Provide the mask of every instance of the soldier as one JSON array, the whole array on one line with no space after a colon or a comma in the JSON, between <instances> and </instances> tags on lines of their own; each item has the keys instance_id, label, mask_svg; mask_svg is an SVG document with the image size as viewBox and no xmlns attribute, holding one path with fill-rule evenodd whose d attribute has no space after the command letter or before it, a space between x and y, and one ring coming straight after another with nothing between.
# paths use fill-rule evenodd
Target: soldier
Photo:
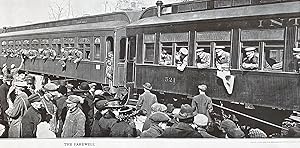
<instances>
[{"instance_id":1,"label":"soldier","mask_svg":"<svg viewBox=\"0 0 300 148\"><path fill-rule=\"evenodd\" d=\"M196 51L196 64L197 68L203 69L211 67L210 66L210 61L211 55L209 53L205 52L204 53L204 48L198 48Z\"/></svg>"},{"instance_id":2,"label":"soldier","mask_svg":"<svg viewBox=\"0 0 300 148\"><path fill-rule=\"evenodd\" d=\"M151 107L153 104L158 102L157 100L157 96L149 91L153 88L152 87L150 83L146 83L143 85L144 89L144 93L140 95L136 106L137 110L141 110L144 109L147 111L147 116L149 116L151 112Z\"/></svg>"},{"instance_id":3,"label":"soldier","mask_svg":"<svg viewBox=\"0 0 300 148\"><path fill-rule=\"evenodd\" d=\"M68 59L69 53L65 48L61 48L61 57L59 61L60 62L62 67L65 68L66 66L66 62Z\"/></svg>"},{"instance_id":4,"label":"soldier","mask_svg":"<svg viewBox=\"0 0 300 148\"><path fill-rule=\"evenodd\" d=\"M57 55L56 51L52 48L49 48L50 55L50 59L55 60L55 59Z\"/></svg>"},{"instance_id":5,"label":"soldier","mask_svg":"<svg viewBox=\"0 0 300 148\"><path fill-rule=\"evenodd\" d=\"M42 58L43 60L47 60L50 56L50 49L49 48L45 48L42 53Z\"/></svg>"},{"instance_id":6,"label":"soldier","mask_svg":"<svg viewBox=\"0 0 300 148\"><path fill-rule=\"evenodd\" d=\"M254 70L258 69L258 58L256 52L255 53L256 48L254 47L248 47L244 49L246 56L246 58L245 56L242 62L242 68L246 70Z\"/></svg>"},{"instance_id":7,"label":"soldier","mask_svg":"<svg viewBox=\"0 0 300 148\"><path fill-rule=\"evenodd\" d=\"M215 47L216 51L215 49L216 53L216 67L220 70L229 70L230 60L230 53L229 53L225 51L224 52L225 46L217 46Z\"/></svg>"},{"instance_id":8,"label":"soldier","mask_svg":"<svg viewBox=\"0 0 300 148\"><path fill-rule=\"evenodd\" d=\"M82 51L79 50L75 48L72 50L73 62L73 63L77 64L79 62L83 59L83 55Z\"/></svg>"},{"instance_id":9,"label":"soldier","mask_svg":"<svg viewBox=\"0 0 300 148\"><path fill-rule=\"evenodd\" d=\"M188 49L184 48L182 48L179 50L180 51L176 53L175 57L175 61L177 68L179 71L183 71L188 64L187 61L188 63Z\"/></svg>"},{"instance_id":10,"label":"soldier","mask_svg":"<svg viewBox=\"0 0 300 148\"><path fill-rule=\"evenodd\" d=\"M160 65L171 65L172 63L172 55L168 54L166 50L164 49L162 49L161 56Z\"/></svg>"},{"instance_id":11,"label":"soldier","mask_svg":"<svg viewBox=\"0 0 300 148\"><path fill-rule=\"evenodd\" d=\"M35 59L38 55L38 51L33 49L29 49L31 50L28 50L28 58L32 60L33 59Z\"/></svg>"}]
</instances>

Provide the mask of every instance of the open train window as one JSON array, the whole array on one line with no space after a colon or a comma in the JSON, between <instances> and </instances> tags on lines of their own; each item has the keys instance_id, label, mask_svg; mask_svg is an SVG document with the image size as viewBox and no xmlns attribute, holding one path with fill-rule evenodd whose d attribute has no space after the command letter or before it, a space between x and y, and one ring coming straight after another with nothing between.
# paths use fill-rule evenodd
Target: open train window
<instances>
[{"instance_id":1,"label":"open train window","mask_svg":"<svg viewBox=\"0 0 300 148\"><path fill-rule=\"evenodd\" d=\"M231 63L231 52L230 54L231 48L231 42L227 41L219 41L217 42L211 42L211 45L214 47L216 55L215 56L215 64L218 69L230 69Z\"/></svg>"},{"instance_id":2,"label":"open train window","mask_svg":"<svg viewBox=\"0 0 300 148\"><path fill-rule=\"evenodd\" d=\"M172 63L173 55L172 57L173 53L173 46L171 42L166 42L168 43L161 43L160 59L159 64L162 65L172 65L173 61Z\"/></svg>"},{"instance_id":3,"label":"open train window","mask_svg":"<svg viewBox=\"0 0 300 148\"><path fill-rule=\"evenodd\" d=\"M282 41L277 41L275 42L264 42L264 48L265 62L263 64L264 70L278 71L282 71L283 70L283 66L284 48L284 42Z\"/></svg>"},{"instance_id":4,"label":"open train window","mask_svg":"<svg viewBox=\"0 0 300 148\"><path fill-rule=\"evenodd\" d=\"M198 68L208 68L210 67L211 59L211 43L209 42L197 42L195 52L195 59L194 66L196 66Z\"/></svg>"}]
</instances>

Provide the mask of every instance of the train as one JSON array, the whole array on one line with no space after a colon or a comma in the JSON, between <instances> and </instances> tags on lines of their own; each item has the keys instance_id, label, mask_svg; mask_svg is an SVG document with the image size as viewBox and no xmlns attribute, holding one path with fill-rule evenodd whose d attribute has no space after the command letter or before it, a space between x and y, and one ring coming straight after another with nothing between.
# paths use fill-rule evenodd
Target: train
<instances>
[{"instance_id":1,"label":"train","mask_svg":"<svg viewBox=\"0 0 300 148\"><path fill-rule=\"evenodd\" d=\"M4 51L21 49L30 50L37 50L41 48L50 48L56 51L57 55L55 59L36 58L35 60L26 60L22 70L35 73L51 75L57 77L71 78L104 84L110 84L115 87L127 87L131 91L129 97L141 91L145 82L153 84L153 91L162 98L162 102L167 103L180 104L190 101L190 98L198 93L197 85L202 84L208 85L207 94L215 100L244 103L261 106L298 111L300 110L300 80L299 74L294 67L295 63L293 48L299 47L300 35L299 27L300 19L299 1L295 0L200 0L187 2L165 4L161 1L157 1L157 5L138 12L118 12L28 25L7 28L0 35L1 50L0 63L20 63L21 59L4 55ZM216 49L219 45L224 47L224 51L230 53L229 73L235 80L229 85L233 92L229 93L222 79L218 75L219 70L216 66ZM241 67L242 60L245 55L244 49L248 47L256 47L259 59L258 70L246 70ZM77 64L71 60L67 60L65 69L60 66L59 62L62 56L61 48L76 48L82 52L82 60ZM204 69L196 68L196 48L204 48L205 52L210 53L211 58L209 67ZM188 52L187 67L182 71L177 69L175 58L176 54L182 48L186 48ZM160 64L161 56L163 49L171 56L171 63L167 65ZM112 78L108 80L107 75L108 64L107 60L110 52L112 55ZM265 65L270 58L283 66L273 69Z\"/></svg>"}]
</instances>

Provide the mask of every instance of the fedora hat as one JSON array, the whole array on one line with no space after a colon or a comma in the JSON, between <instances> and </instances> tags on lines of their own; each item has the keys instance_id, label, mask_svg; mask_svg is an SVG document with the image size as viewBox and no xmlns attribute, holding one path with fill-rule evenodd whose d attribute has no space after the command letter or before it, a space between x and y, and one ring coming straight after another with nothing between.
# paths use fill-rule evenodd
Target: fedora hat
<instances>
[{"instance_id":1,"label":"fedora hat","mask_svg":"<svg viewBox=\"0 0 300 148\"><path fill-rule=\"evenodd\" d=\"M182 119L186 119L191 118L197 115L196 108L194 108L187 104L183 104L182 106L181 104L181 108L179 112L176 116L177 118Z\"/></svg>"},{"instance_id":2,"label":"fedora hat","mask_svg":"<svg viewBox=\"0 0 300 148\"><path fill-rule=\"evenodd\" d=\"M152 88L151 84L147 82L148 83L146 83L142 86L146 89L151 90Z\"/></svg>"}]
</instances>

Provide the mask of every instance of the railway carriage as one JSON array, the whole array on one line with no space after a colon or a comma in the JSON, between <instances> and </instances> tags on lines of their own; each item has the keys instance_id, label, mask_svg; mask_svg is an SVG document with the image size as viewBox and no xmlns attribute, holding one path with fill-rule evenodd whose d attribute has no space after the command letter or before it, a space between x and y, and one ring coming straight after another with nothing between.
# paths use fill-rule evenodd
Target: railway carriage
<instances>
[{"instance_id":1,"label":"railway carriage","mask_svg":"<svg viewBox=\"0 0 300 148\"><path fill-rule=\"evenodd\" d=\"M110 83L106 75L107 67L107 57L109 53L113 55L111 63L113 72L112 85L117 86L125 86L125 66L126 46L127 42L126 35L126 30L125 26L138 18L140 12L116 12L113 13L69 19L15 27L7 28L4 33L0 34L1 49L0 62L1 64L6 63L9 65L13 63L20 63L21 59L8 56L4 56L4 52L15 50L18 51L21 49L28 50L33 50L37 53L47 48L54 49L57 55L55 59L45 59L39 56L34 59L27 59L23 70L40 74L46 74L53 76L71 78L106 84ZM66 50L75 48L82 52L82 59L77 65L74 61L67 59L65 68L62 67L60 61L63 55L61 51L62 47Z\"/></svg>"},{"instance_id":2,"label":"railway carriage","mask_svg":"<svg viewBox=\"0 0 300 148\"><path fill-rule=\"evenodd\" d=\"M128 69L133 68L127 71L127 82L134 82L135 88L142 89L143 83L148 82L152 84L155 91L167 94L178 94L185 98L198 94L197 85L202 84L208 85L207 94L216 100L222 100L231 102L250 103L256 105L291 110L300 110L300 88L299 73L295 72L295 61L293 55L293 48L299 47L300 33L299 25L300 13L299 9L300 1L278 0L207 0L191 2L162 5L161 1L157 1L157 6L146 9L139 20L128 25L126 31L129 42L128 55ZM216 66L216 47L224 45L224 51L230 53L230 75L234 77L234 82L230 86L233 90L232 94L228 92L221 79L217 76L218 70ZM244 49L248 47L255 47L259 61L258 70L245 70L241 67L243 58L245 57ZM204 48L204 51L211 54L210 67L206 69L200 69L196 67L196 48ZM188 65L184 71L177 70L175 58L176 54L182 48L188 49ZM163 51L171 55L171 65L160 65L161 55ZM282 66L276 68L272 68L269 63L270 59ZM178 99L172 99L172 103Z\"/></svg>"}]
</instances>

